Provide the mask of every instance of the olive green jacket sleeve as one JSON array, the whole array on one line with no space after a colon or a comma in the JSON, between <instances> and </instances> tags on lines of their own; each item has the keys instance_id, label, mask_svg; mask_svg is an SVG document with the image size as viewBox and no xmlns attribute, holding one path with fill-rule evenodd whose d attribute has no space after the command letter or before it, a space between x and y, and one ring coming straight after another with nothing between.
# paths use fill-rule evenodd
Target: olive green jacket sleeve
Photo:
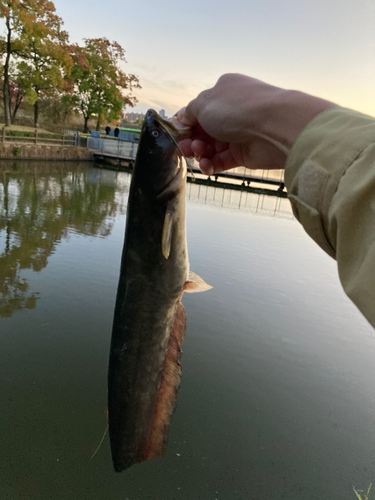
<instances>
[{"instance_id":1,"label":"olive green jacket sleeve","mask_svg":"<svg viewBox=\"0 0 375 500\"><path fill-rule=\"evenodd\" d=\"M288 156L285 173L285 183L295 216L310 236L331 256L337 260L340 279L345 291L371 324L375 327L375 119L350 110L337 107L323 112L313 119L304 129L295 142Z\"/></svg>"}]
</instances>

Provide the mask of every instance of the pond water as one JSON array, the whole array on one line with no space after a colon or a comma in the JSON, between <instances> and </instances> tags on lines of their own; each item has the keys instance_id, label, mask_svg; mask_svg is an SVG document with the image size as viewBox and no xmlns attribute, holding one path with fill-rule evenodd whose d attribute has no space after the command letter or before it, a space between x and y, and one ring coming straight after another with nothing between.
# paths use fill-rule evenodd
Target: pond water
<instances>
[{"instance_id":1,"label":"pond water","mask_svg":"<svg viewBox=\"0 0 375 500\"><path fill-rule=\"evenodd\" d=\"M182 362L183 374L166 457L134 466L120 475L112 471L108 435L94 459L90 460L106 426L106 380L110 337L124 231L130 174L95 169L85 165L21 163L1 165L0 174L0 395L0 499L173 500L246 500L250 499L289 500L356 499L351 486L364 490L375 478L375 338L373 330L341 290L334 261L314 244L293 217L286 199L188 184L187 227L191 268L214 287L210 292L183 296L188 319Z\"/></svg>"}]
</instances>

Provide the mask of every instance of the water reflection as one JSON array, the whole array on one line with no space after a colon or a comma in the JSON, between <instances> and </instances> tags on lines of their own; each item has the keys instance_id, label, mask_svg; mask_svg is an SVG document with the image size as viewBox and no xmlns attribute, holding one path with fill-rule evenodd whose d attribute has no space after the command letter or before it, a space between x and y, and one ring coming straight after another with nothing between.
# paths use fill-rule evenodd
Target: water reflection
<instances>
[{"instance_id":1,"label":"water reflection","mask_svg":"<svg viewBox=\"0 0 375 500\"><path fill-rule=\"evenodd\" d=\"M113 218L118 207L115 192L117 185L115 172L103 172L89 169L86 164L69 165L47 163L29 164L3 164L0 171L0 317L10 317L14 312L24 308L31 309L35 308L39 294L31 290L26 276L28 270L39 272L47 266L49 257L63 238L68 238L70 232L76 232L83 235L107 237L110 233L113 225Z\"/></svg>"},{"instance_id":2,"label":"water reflection","mask_svg":"<svg viewBox=\"0 0 375 500\"><path fill-rule=\"evenodd\" d=\"M335 262L315 246L295 221L252 215L250 211L284 217L288 200L249 194L205 185L188 185L188 243L191 268L215 288L210 293L183 297L188 319L183 359L183 378L171 429L168 452L164 458L138 465L121 475L113 473L107 436L94 461L90 459L106 427L106 409L108 353L124 231L129 174L52 164L42 166L35 164L0 171L1 214L0 249L2 285L13 286L23 307L37 290L42 294L34 311L24 310L8 318L0 318L1 385L0 426L2 430L0 499L47 499L170 500L238 500L266 498L270 500L352 499L352 487L365 488L374 478L375 351L373 331L340 288ZM13 262L13 271L4 272L6 257ZM89 209L108 214L101 222ZM49 248L44 240L43 232L52 234ZM112 207L117 204L118 210L113 218Z\"/></svg>"},{"instance_id":3,"label":"water reflection","mask_svg":"<svg viewBox=\"0 0 375 500\"><path fill-rule=\"evenodd\" d=\"M54 253L56 246L72 232L87 236L107 237L111 232L113 226L115 214L124 214L126 210L127 196L131 179L130 173L92 168L84 163L79 164L34 162L8 163L4 162L0 170L0 317L11 317L15 311L35 308L39 297L38 291L30 289L26 273L30 270L38 273L47 266L49 256ZM197 183L188 183L187 196L190 200L237 210L256 212L289 218L293 218L288 201L274 192L272 196L235 189Z\"/></svg>"},{"instance_id":4,"label":"water reflection","mask_svg":"<svg viewBox=\"0 0 375 500\"><path fill-rule=\"evenodd\" d=\"M292 219L293 215L289 200L283 196L279 196L277 190L271 191L258 193L250 191L246 189L233 189L224 187L220 187L211 183L195 183L193 182L188 184L187 193L189 200L195 201L226 208L284 218Z\"/></svg>"}]
</instances>

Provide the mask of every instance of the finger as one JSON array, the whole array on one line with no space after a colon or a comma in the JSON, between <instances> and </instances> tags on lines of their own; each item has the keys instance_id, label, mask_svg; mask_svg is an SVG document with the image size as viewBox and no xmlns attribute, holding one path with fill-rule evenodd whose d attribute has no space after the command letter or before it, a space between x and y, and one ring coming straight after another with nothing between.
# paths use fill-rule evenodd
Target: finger
<instances>
[{"instance_id":1,"label":"finger","mask_svg":"<svg viewBox=\"0 0 375 500\"><path fill-rule=\"evenodd\" d=\"M198 127L194 131L192 136L189 138L181 140L178 144L185 156L190 157L194 157L198 159L202 157L209 157L225 149L225 147L229 146L225 143L220 143L216 144L216 141L209 136L201 129Z\"/></svg>"},{"instance_id":2,"label":"finger","mask_svg":"<svg viewBox=\"0 0 375 500\"><path fill-rule=\"evenodd\" d=\"M189 158L194 157L194 152L193 152L191 147L192 143L192 139L188 138L180 141L179 141L178 145L184 155Z\"/></svg>"},{"instance_id":3,"label":"finger","mask_svg":"<svg viewBox=\"0 0 375 500\"><path fill-rule=\"evenodd\" d=\"M193 127L198 125L198 121L197 116L196 116L192 113L191 108L189 111L187 110L191 103L188 103L190 104L186 107L181 108L176 114L177 120L185 126Z\"/></svg>"},{"instance_id":4,"label":"finger","mask_svg":"<svg viewBox=\"0 0 375 500\"><path fill-rule=\"evenodd\" d=\"M191 144L191 149L193 153L195 158L199 160L199 159L203 157L209 158L216 153L214 146L211 144L207 144L206 142L199 140L193 140Z\"/></svg>"},{"instance_id":5,"label":"finger","mask_svg":"<svg viewBox=\"0 0 375 500\"><path fill-rule=\"evenodd\" d=\"M199 126L194 127L191 136L192 140L200 140L205 142L206 143L214 143L216 140L209 135L198 125Z\"/></svg>"},{"instance_id":6,"label":"finger","mask_svg":"<svg viewBox=\"0 0 375 500\"><path fill-rule=\"evenodd\" d=\"M175 115L180 122L183 117L186 110L186 106L185 106L181 108Z\"/></svg>"},{"instance_id":7,"label":"finger","mask_svg":"<svg viewBox=\"0 0 375 500\"><path fill-rule=\"evenodd\" d=\"M207 158L202 158L199 163L199 166L202 172L207 175L209 176L213 174L214 172L214 168L212 162Z\"/></svg>"},{"instance_id":8,"label":"finger","mask_svg":"<svg viewBox=\"0 0 375 500\"><path fill-rule=\"evenodd\" d=\"M199 164L201 169L205 173L212 168L211 174L206 175L210 175L213 173L219 173L236 167L241 166L236 160L233 156L231 151L228 148L228 150L215 154L209 158L205 157L201 159Z\"/></svg>"},{"instance_id":9,"label":"finger","mask_svg":"<svg viewBox=\"0 0 375 500\"><path fill-rule=\"evenodd\" d=\"M213 89L207 89L200 93L196 98L189 102L183 114L183 118L184 122L183 123L188 126L192 126L196 125L199 121L200 112L204 110L210 98Z\"/></svg>"}]
</instances>

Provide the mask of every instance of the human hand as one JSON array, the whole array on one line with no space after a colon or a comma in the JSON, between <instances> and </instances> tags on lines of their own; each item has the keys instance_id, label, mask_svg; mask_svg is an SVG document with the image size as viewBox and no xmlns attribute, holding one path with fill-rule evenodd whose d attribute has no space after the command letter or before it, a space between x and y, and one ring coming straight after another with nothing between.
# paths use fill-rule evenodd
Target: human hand
<instances>
[{"instance_id":1,"label":"human hand","mask_svg":"<svg viewBox=\"0 0 375 500\"><path fill-rule=\"evenodd\" d=\"M305 126L320 112L335 106L333 103L297 91L281 89L241 74L226 74L221 77L213 88L204 91L176 114L175 125L194 127L190 138L182 140L179 145L186 157L194 157L198 160L201 170L208 175L221 172L239 166L245 166L252 169L280 169L284 168L288 153L294 141Z\"/></svg>"}]
</instances>

